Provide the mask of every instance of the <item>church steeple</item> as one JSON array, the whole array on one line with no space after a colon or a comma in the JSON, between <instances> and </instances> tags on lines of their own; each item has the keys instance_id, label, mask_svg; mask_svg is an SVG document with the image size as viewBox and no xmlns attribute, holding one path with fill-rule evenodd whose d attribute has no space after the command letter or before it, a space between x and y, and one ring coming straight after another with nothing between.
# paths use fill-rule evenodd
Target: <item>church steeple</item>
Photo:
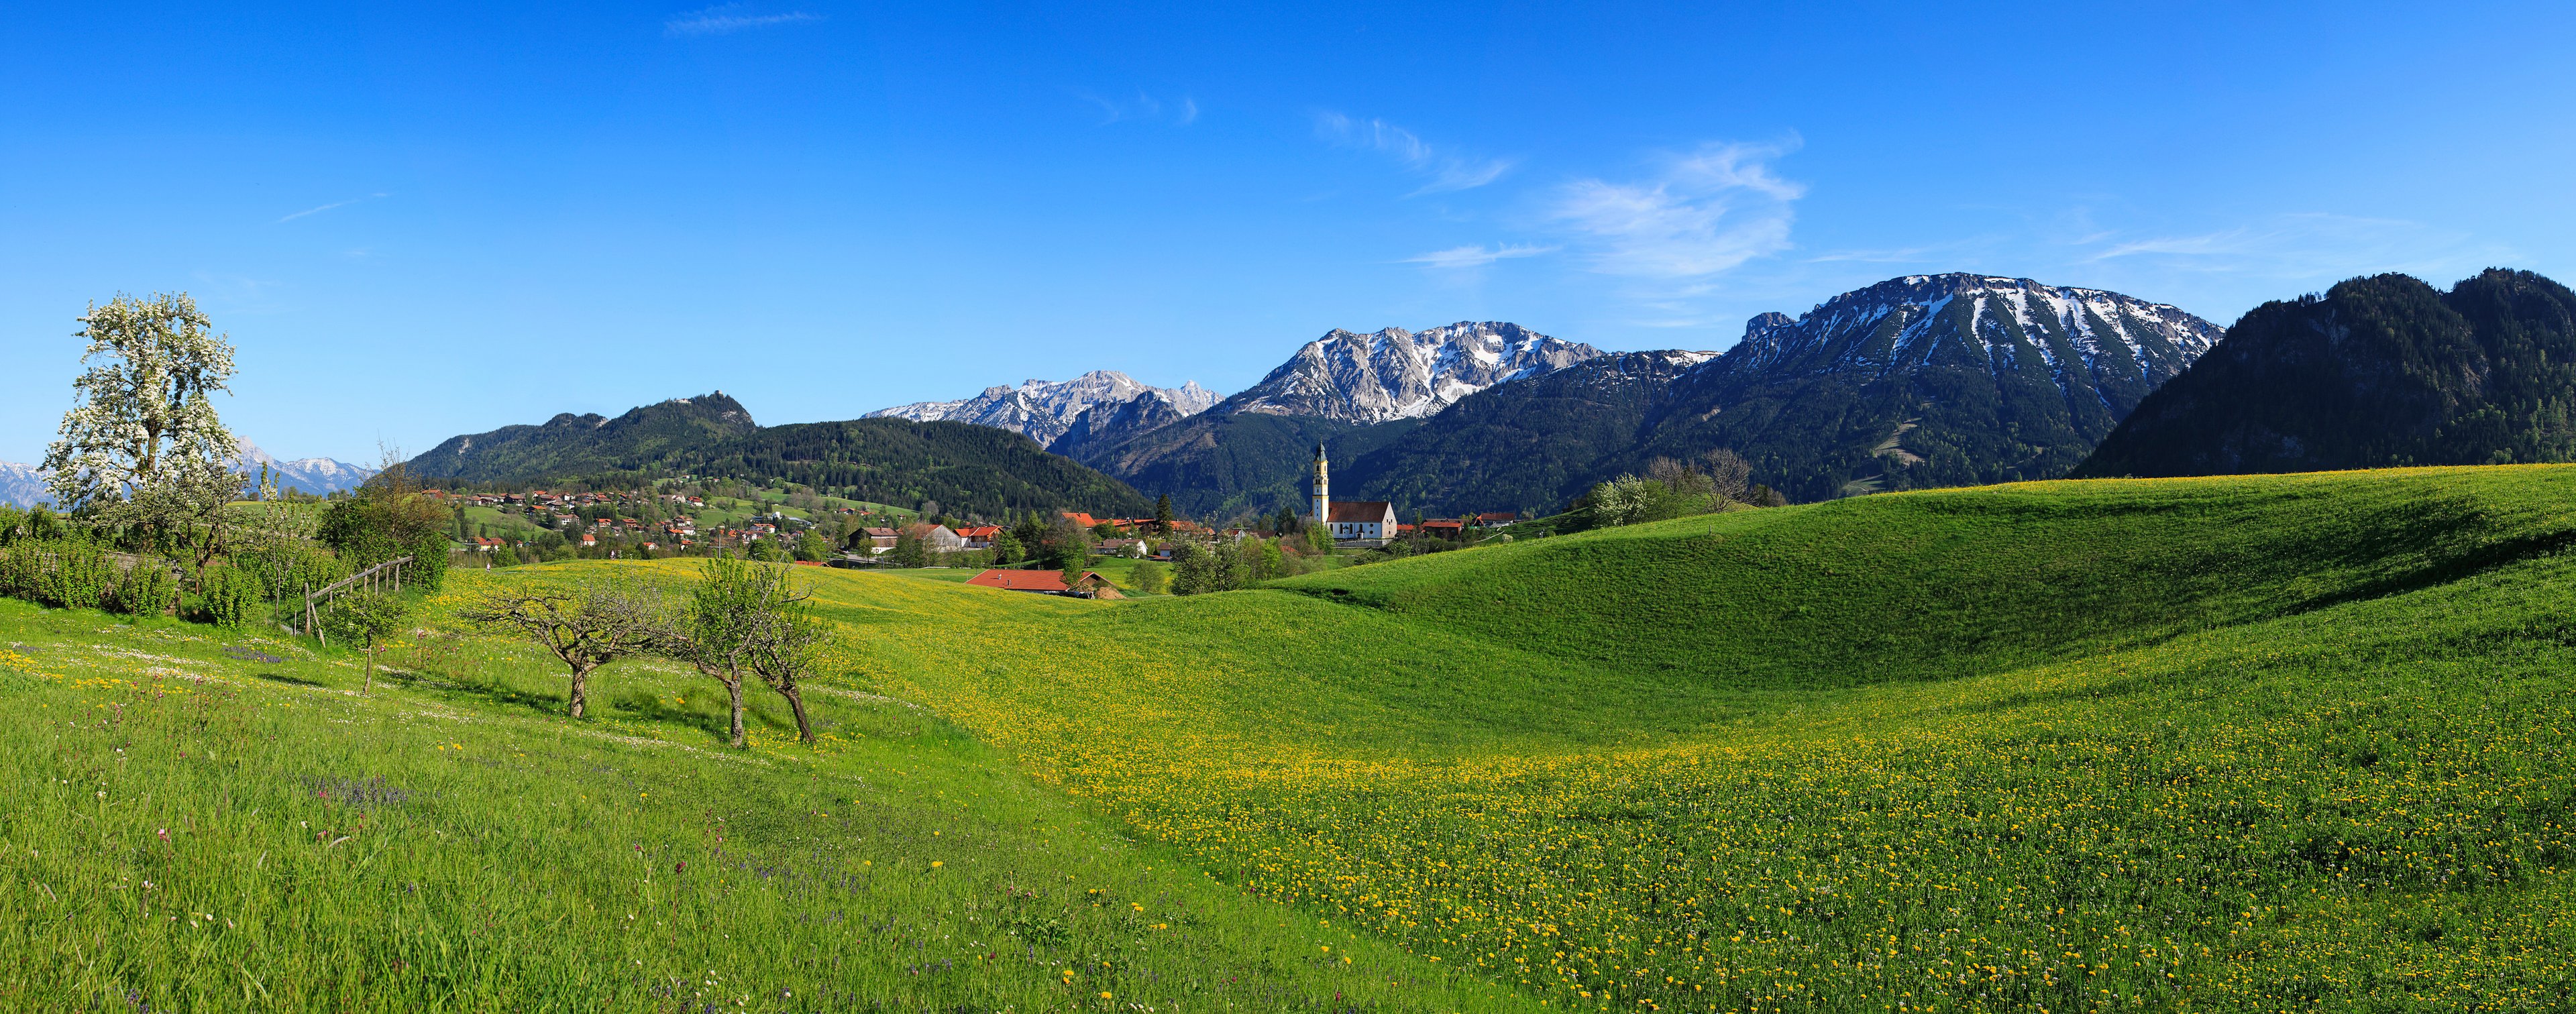
<instances>
[{"instance_id":1,"label":"church steeple","mask_svg":"<svg viewBox=\"0 0 2576 1014\"><path fill-rule=\"evenodd\" d=\"M1329 466L1325 446L1319 442L1315 451L1311 475L1312 493L1312 510L1315 523L1320 524L1329 523L1330 517L1329 500Z\"/></svg>"}]
</instances>

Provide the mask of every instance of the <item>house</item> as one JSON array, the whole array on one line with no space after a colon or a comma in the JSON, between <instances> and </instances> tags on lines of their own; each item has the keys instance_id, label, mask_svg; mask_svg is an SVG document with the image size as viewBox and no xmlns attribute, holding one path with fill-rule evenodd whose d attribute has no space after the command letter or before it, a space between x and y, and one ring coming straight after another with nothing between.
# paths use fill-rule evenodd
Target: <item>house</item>
<instances>
[{"instance_id":1,"label":"house","mask_svg":"<svg viewBox=\"0 0 2576 1014\"><path fill-rule=\"evenodd\" d=\"M594 548L599 544L596 536L586 533L580 536L580 545L584 548Z\"/></svg>"},{"instance_id":2,"label":"house","mask_svg":"<svg viewBox=\"0 0 2576 1014\"><path fill-rule=\"evenodd\" d=\"M1002 530L998 525L975 525L958 528L955 533L963 542L963 548L974 550L989 549Z\"/></svg>"},{"instance_id":3,"label":"house","mask_svg":"<svg viewBox=\"0 0 2576 1014\"><path fill-rule=\"evenodd\" d=\"M1381 544L1398 533L1396 513L1388 501L1356 501L1352 502L1329 502L1326 523L1333 538L1338 542Z\"/></svg>"},{"instance_id":4,"label":"house","mask_svg":"<svg viewBox=\"0 0 2576 1014\"><path fill-rule=\"evenodd\" d=\"M860 530L867 540L867 549L871 555L881 554L894 548L899 533L891 527L870 527ZM858 538L853 538L852 549L858 548Z\"/></svg>"},{"instance_id":5,"label":"house","mask_svg":"<svg viewBox=\"0 0 2576 1014\"><path fill-rule=\"evenodd\" d=\"M1464 524L1462 520L1441 519L1439 520L1426 520L1419 525L1423 534L1454 538L1463 534Z\"/></svg>"},{"instance_id":6,"label":"house","mask_svg":"<svg viewBox=\"0 0 2576 1014\"><path fill-rule=\"evenodd\" d=\"M924 537L933 551L944 552L966 549L965 541L958 533L944 525L933 526Z\"/></svg>"},{"instance_id":7,"label":"house","mask_svg":"<svg viewBox=\"0 0 2576 1014\"><path fill-rule=\"evenodd\" d=\"M1481 527L1495 528L1508 526L1517 522L1517 512L1513 511L1481 512L1473 516L1475 523Z\"/></svg>"},{"instance_id":8,"label":"house","mask_svg":"<svg viewBox=\"0 0 2576 1014\"><path fill-rule=\"evenodd\" d=\"M485 553L494 552L505 546L505 541L497 538L473 537L468 541L473 551Z\"/></svg>"},{"instance_id":9,"label":"house","mask_svg":"<svg viewBox=\"0 0 2576 1014\"><path fill-rule=\"evenodd\" d=\"M968 580L967 584L982 587L1089 598L1110 599L1124 598L1112 583L1095 572L1084 571L1073 586L1067 587L1061 572L1046 570L1011 570L989 569Z\"/></svg>"},{"instance_id":10,"label":"house","mask_svg":"<svg viewBox=\"0 0 2576 1014\"><path fill-rule=\"evenodd\" d=\"M1096 527L1102 523L1100 519L1096 519L1086 512L1062 512L1063 516L1073 520L1080 526L1087 529Z\"/></svg>"}]
</instances>

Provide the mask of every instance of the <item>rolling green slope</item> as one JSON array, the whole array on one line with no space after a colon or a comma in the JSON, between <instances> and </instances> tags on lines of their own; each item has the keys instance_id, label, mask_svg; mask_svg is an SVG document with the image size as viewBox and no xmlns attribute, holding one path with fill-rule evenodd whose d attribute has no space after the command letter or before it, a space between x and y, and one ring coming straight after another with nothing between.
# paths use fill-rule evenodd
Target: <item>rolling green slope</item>
<instances>
[{"instance_id":1,"label":"rolling green slope","mask_svg":"<svg viewBox=\"0 0 2576 1014\"><path fill-rule=\"evenodd\" d=\"M2429 469L2225 480L2063 483L1879 497L1527 542L1297 579L1284 588L944 625L872 647L869 676L1014 752L1029 771L1253 890L1377 932L1420 954L1579 1009L2340 1009L2559 1008L2576 1001L2576 882L2564 870L2576 793L2576 571L2561 514L2576 468Z\"/></svg>"},{"instance_id":2,"label":"rolling green slope","mask_svg":"<svg viewBox=\"0 0 2576 1014\"><path fill-rule=\"evenodd\" d=\"M763 691L751 697L752 750L725 751L725 695L719 686L668 662L615 662L592 677L593 720L564 720L562 669L527 647L453 633L451 608L484 586L614 575L677 586L687 563L586 563L455 573L363 697L356 656L286 637L0 601L0 902L0 1010L390 1011L731 1010L737 1011L1258 1009L1537 1010L1490 982L1429 966L1368 936L1246 896L1013 772L1006 760L922 708L827 679L807 692L822 744L801 748L783 705ZM951 585L799 569L822 584L859 631L882 632L860 615L978 619L1088 605L1033 597L959 596Z\"/></svg>"},{"instance_id":3,"label":"rolling green slope","mask_svg":"<svg viewBox=\"0 0 2576 1014\"><path fill-rule=\"evenodd\" d=\"M116 997L126 968L182 969L194 996L237 987L231 961L272 983L302 975L289 1007L383 1007L440 994L490 1008L532 994L566 1007L648 997L685 969L752 985L737 1009L809 1010L778 991L895 1008L1286 1009L1946 1010L2566 1009L2576 996L2576 624L2576 466L2510 466L2213 479L2064 482L1889 495L1538 539L1310 576L1247 592L1098 604L869 573L799 569L846 638L830 663L824 752L785 744L780 709L760 701L750 756L718 762L720 692L671 666L617 664L595 678L603 719L576 728L551 717L561 686L524 653L468 638L419 637L396 686L357 700L345 659L262 641L285 665L232 664L187 628L9 606L1 692L26 719L0 741L1 825L0 936L10 953L114 953L122 963L79 974L80 995ZM271 915L257 940L113 921L144 878L173 891L172 910ZM308 772L432 790L366 817L305 795ZM465 585L617 571L680 582L686 565L661 560L463 574ZM635 847L725 879L644 885L613 873ZM642 897L676 914L643 935L614 925ZM54 982L35 969L100 966L0 964L0 990ZM236 868L264 850L310 893Z\"/></svg>"},{"instance_id":4,"label":"rolling green slope","mask_svg":"<svg viewBox=\"0 0 2576 1014\"><path fill-rule=\"evenodd\" d=\"M2023 484L1955 492L1884 495L1802 507L1714 515L1287 579L1278 587L1374 607L1549 655L1721 686L1802 688L1961 675L2159 640L2181 632L2284 615L2343 600L2411 588L2576 541L2576 522L2561 507L2576 496L2576 469L2405 469L2340 476Z\"/></svg>"}]
</instances>

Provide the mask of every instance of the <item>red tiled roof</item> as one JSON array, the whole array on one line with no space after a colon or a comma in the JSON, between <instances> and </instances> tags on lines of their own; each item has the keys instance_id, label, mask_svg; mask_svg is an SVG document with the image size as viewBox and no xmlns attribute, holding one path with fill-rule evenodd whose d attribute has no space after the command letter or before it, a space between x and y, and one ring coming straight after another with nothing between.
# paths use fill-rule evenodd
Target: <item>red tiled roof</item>
<instances>
[{"instance_id":1,"label":"red tiled roof","mask_svg":"<svg viewBox=\"0 0 2576 1014\"><path fill-rule=\"evenodd\" d=\"M1063 512L1063 516L1074 520L1080 525L1087 528L1096 526L1101 522L1086 512Z\"/></svg>"},{"instance_id":2,"label":"red tiled roof","mask_svg":"<svg viewBox=\"0 0 2576 1014\"><path fill-rule=\"evenodd\" d=\"M965 538L989 538L997 536L1001 531L1000 526L990 525L961 527L955 530L958 535Z\"/></svg>"},{"instance_id":3,"label":"red tiled roof","mask_svg":"<svg viewBox=\"0 0 2576 1014\"><path fill-rule=\"evenodd\" d=\"M1496 511L1494 512L1483 512L1474 516L1480 523L1489 523L1499 521L1517 521L1517 511Z\"/></svg>"}]
</instances>

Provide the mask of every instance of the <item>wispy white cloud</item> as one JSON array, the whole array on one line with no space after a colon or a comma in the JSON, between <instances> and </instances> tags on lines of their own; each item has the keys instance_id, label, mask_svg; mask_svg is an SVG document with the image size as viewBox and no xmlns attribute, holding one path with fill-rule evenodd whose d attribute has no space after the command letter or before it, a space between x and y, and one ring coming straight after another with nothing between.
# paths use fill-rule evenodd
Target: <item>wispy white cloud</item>
<instances>
[{"instance_id":1,"label":"wispy white cloud","mask_svg":"<svg viewBox=\"0 0 2576 1014\"><path fill-rule=\"evenodd\" d=\"M2249 223L2205 231L2158 235L2100 231L2073 240L2072 246L2091 249L2079 262L2089 264L2144 262L2175 271L2253 274L2286 280L2340 277L2378 271L2434 272L2469 269L2497 258L2511 258L2511 250L2475 243L2470 235L2413 221L2321 213L2290 213L2266 216Z\"/></svg>"},{"instance_id":2,"label":"wispy white cloud","mask_svg":"<svg viewBox=\"0 0 2576 1014\"><path fill-rule=\"evenodd\" d=\"M386 197L385 193L379 192L363 197L335 202L288 214L276 221L281 223L335 209Z\"/></svg>"},{"instance_id":3,"label":"wispy white cloud","mask_svg":"<svg viewBox=\"0 0 2576 1014\"><path fill-rule=\"evenodd\" d=\"M1482 245L1467 245L1428 253L1404 259L1402 263L1418 263L1437 269L1463 269L1485 266L1500 260L1537 256L1559 249L1553 246L1503 244L1488 248Z\"/></svg>"},{"instance_id":4,"label":"wispy white cloud","mask_svg":"<svg viewBox=\"0 0 2576 1014\"><path fill-rule=\"evenodd\" d=\"M1089 91L1075 90L1074 95L1100 108L1103 115L1101 123L1105 125L1128 120L1166 121L1178 126L1189 126L1200 116L1200 110L1192 97L1184 96L1177 102L1168 102L1140 91L1132 100L1113 100Z\"/></svg>"},{"instance_id":5,"label":"wispy white cloud","mask_svg":"<svg viewBox=\"0 0 2576 1014\"><path fill-rule=\"evenodd\" d=\"M1377 119L1357 120L1337 112L1316 113L1317 135L1335 144L1384 153L1414 173L1427 177L1427 182L1407 196L1466 190L1490 184L1514 167L1515 159L1466 157L1439 151L1412 132Z\"/></svg>"},{"instance_id":6,"label":"wispy white cloud","mask_svg":"<svg viewBox=\"0 0 2576 1014\"><path fill-rule=\"evenodd\" d=\"M1702 278L1732 269L1751 259L1788 249L1794 202L1805 194L1804 185L1779 177L1770 164L1794 148L1795 144L1708 144L1689 154L1665 157L1653 177L1628 183L1584 178L1562 186L1548 208L1547 218L1574 236L1597 272L1665 280Z\"/></svg>"},{"instance_id":7,"label":"wispy white cloud","mask_svg":"<svg viewBox=\"0 0 2576 1014\"><path fill-rule=\"evenodd\" d=\"M673 16L664 21L665 36L677 37L728 34L746 30L822 20L820 15L802 11L763 14L755 13L751 3L727 3Z\"/></svg>"}]
</instances>

